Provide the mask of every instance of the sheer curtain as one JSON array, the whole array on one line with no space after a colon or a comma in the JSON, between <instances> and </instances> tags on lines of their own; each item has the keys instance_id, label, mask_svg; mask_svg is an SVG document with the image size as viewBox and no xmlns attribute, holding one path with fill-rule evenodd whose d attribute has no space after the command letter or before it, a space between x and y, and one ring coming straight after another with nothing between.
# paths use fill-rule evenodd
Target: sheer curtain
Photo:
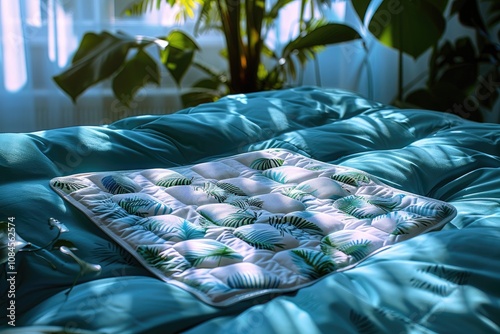
<instances>
[{"instance_id":1,"label":"sheer curtain","mask_svg":"<svg viewBox=\"0 0 500 334\"><path fill-rule=\"evenodd\" d=\"M181 108L178 89L165 72L160 89L153 87L142 90L130 110L120 106L112 94L108 84L102 84L85 92L78 100L76 105L57 87L52 78L66 67L85 32L107 30L114 31L121 30L131 34L166 35L172 27L173 19L160 12L154 11L141 17L124 17L120 15L126 3L131 1L119 0L0 0L0 132L24 132L76 125L94 125L107 124L118 119L139 114L158 114L172 112ZM365 36L371 47L369 55L365 52L360 41L352 42L328 48L320 54L316 62L310 62L292 85L316 85L341 88L357 91L368 97L387 103L393 98L396 90L396 53ZM214 34L201 36L196 39L203 51L198 57L216 67L225 66L224 60L217 53L223 46L222 35ZM274 35L270 35L269 42L284 46L296 28L296 22L288 20L298 9L299 1L289 4L288 14L283 15ZM355 28L360 29L355 13L347 0L332 3L329 20L347 22ZM370 84L369 77L385 79L383 83ZM192 31L193 22L186 22L181 29ZM184 81L187 87L193 80L192 73ZM377 66L366 66L376 62Z\"/></svg>"},{"instance_id":2,"label":"sheer curtain","mask_svg":"<svg viewBox=\"0 0 500 334\"><path fill-rule=\"evenodd\" d=\"M120 118L142 113L162 113L174 111L180 107L177 90L166 78L162 86L172 98L168 102L161 98L157 89L147 89L138 95L136 108L127 109L119 105L112 95L109 85L103 84L84 92L75 106L53 81L52 77L62 71L69 63L73 54L85 32L106 30L115 31L119 30L135 34L163 35L172 27L173 20L159 12L153 12L142 17L123 17L121 14L125 0L0 0L0 132L21 132L83 124L105 124Z\"/></svg>"}]
</instances>

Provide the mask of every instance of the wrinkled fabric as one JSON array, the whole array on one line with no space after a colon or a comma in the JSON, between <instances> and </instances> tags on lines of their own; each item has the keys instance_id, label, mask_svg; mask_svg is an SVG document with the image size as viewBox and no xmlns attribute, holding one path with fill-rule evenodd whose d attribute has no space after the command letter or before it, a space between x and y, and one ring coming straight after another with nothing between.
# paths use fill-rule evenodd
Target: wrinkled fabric
<instances>
[{"instance_id":1,"label":"wrinkled fabric","mask_svg":"<svg viewBox=\"0 0 500 334\"><path fill-rule=\"evenodd\" d=\"M79 266L70 258L55 249L38 252L55 266L55 271L43 258L22 251L16 255L16 303L17 325L49 325L93 330L111 333L145 333L190 331L194 333L252 332L269 333L285 330L291 333L349 332L470 332L493 333L500 331L500 266L500 247L500 129L499 125L474 123L450 114L414 109L403 110L370 101L350 92L307 87L288 90L229 96L216 102L184 110L172 115L127 118L104 127L81 126L23 134L0 134L0 220L15 217L16 233L33 244L43 246L56 235L47 222L53 216L70 229L60 237L75 244L75 254L86 261L103 265L99 276L84 275L66 299L66 293L79 273ZM126 252L113 242L83 214L62 199L48 186L51 179L75 173L174 167L203 162L236 154L269 148L282 148L328 163L359 169L398 189L448 202L457 209L457 216L440 231L420 235L373 256L347 272L332 274L294 293L256 298L225 309L209 306L183 290L155 279ZM6 279L1 279L0 286L3 296L7 288ZM5 310L7 298L0 298L0 307Z\"/></svg>"}]
</instances>

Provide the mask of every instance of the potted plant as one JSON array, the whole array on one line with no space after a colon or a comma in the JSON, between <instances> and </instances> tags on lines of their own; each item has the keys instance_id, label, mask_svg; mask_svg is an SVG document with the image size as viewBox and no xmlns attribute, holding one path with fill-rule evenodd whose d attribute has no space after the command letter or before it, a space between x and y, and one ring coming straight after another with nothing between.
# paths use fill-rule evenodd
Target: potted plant
<instances>
[{"instance_id":1,"label":"potted plant","mask_svg":"<svg viewBox=\"0 0 500 334\"><path fill-rule=\"evenodd\" d=\"M207 77L195 83L191 91L182 97L185 105L211 101L227 93L244 93L262 90L282 88L289 78L297 74L297 60L300 67L316 56L323 46L360 39L360 34L348 25L325 22L320 9L336 0L300 0L299 31L284 48L278 50L266 44L266 35L273 27L281 11L293 0L276 0L271 7L265 0L245 1L200 1L195 33L211 29L220 31L224 35L229 73L214 71L193 57L199 46L186 32L175 30L165 37L154 38L141 36L129 36L118 33L86 34L68 69L54 78L58 85L71 96L74 100L91 85L111 78L114 93L124 105L129 103L138 89L149 83L159 84L160 77L157 63L145 50L151 43L159 46L161 63L165 66L178 85L189 67L195 66L205 72ZM416 107L451 112L472 120L482 120L482 110L493 110L498 100L500 75L499 70L500 46L494 32L500 20L500 3L488 0L481 4L476 0L356 0L351 3L361 22L361 28L372 35L381 43L398 51L398 92L392 104L402 107ZM171 6L180 5L183 16L193 15L196 4L193 0L138 0L127 9L128 14L138 14L157 8L163 1ZM430 50L428 69L416 80L404 85L404 55L417 59ZM455 43L442 40L449 20L456 15L463 27L475 30L475 44L468 37L456 39ZM305 20L305 9L318 14L319 19ZM426 78L425 86L412 90L413 85ZM263 65L265 57L273 64L270 68ZM132 49L137 51L132 58L127 53Z\"/></svg>"},{"instance_id":2,"label":"potted plant","mask_svg":"<svg viewBox=\"0 0 500 334\"><path fill-rule=\"evenodd\" d=\"M55 82L75 101L88 88L104 80L111 80L114 94L125 105L129 104L138 90L148 84L160 84L160 66L164 66L179 86L187 70L193 66L205 72L208 76L194 84L191 91L182 97L185 105L215 100L222 95L230 93L245 93L271 89L278 89L284 86L289 76L294 77L297 72L297 64L304 65L308 59L314 58L323 46L343 42L360 39L358 32L347 25L327 22L322 15L321 8L332 1L326 0L300 0L299 29L296 35L280 50L266 43L266 37L269 31L273 29L281 11L293 1L279 0L270 5L264 0L235 1L231 0L206 1L174 0L140 0L132 3L126 10L126 14L133 15L157 8L164 3L170 6L179 5L183 16L192 16L197 13L195 29L195 35L207 30L215 29L223 35L225 43L223 53L227 59L229 73L211 70L208 66L196 60L195 53L199 48L194 39L188 34L180 30L173 30L166 36L155 37L141 36L132 36L119 32L86 33L73 58L70 66L62 73L54 77ZM151 54L151 46L156 46L159 52L159 62ZM306 20L306 8L312 13L311 19ZM263 66L266 57L271 66Z\"/></svg>"}]
</instances>

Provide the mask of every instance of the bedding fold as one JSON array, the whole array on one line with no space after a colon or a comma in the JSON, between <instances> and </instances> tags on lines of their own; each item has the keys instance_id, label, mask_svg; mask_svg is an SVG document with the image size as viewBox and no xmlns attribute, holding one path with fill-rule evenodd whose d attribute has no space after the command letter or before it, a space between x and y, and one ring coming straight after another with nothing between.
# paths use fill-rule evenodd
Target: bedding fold
<instances>
[{"instance_id":1,"label":"bedding fold","mask_svg":"<svg viewBox=\"0 0 500 334\"><path fill-rule=\"evenodd\" d=\"M0 221L15 217L16 234L38 246L47 244L55 235L47 220L53 216L70 229L60 237L73 243L79 258L103 267L99 276L79 275L80 265L57 250L49 249L39 252L57 268L28 251L16 253L16 309L19 326L42 325L68 326L110 333L149 333L162 330L197 333L222 333L230 330L274 332L286 327L290 332L471 332L500 333L499 247L500 204L500 128L498 124L475 123L451 114L417 109L401 109L368 100L352 92L314 87L300 87L278 91L235 95L169 115L129 117L106 126L82 126L27 133L0 133ZM371 256L347 271L327 275L300 290L242 301L226 308L210 306L185 290L158 280L122 247L94 224L87 216L65 201L50 188L50 180L81 173L180 168L184 166L209 163L235 155L270 149L281 149L329 164L360 170L373 176L395 189L447 202L457 209L457 215L440 230L418 235ZM4 278L0 283L2 296L6 296L7 284ZM0 308L6 309L8 300L1 297ZM6 318L1 317L0 328L7 328ZM220 168L208 168L211 174L220 172ZM77 282L69 297L64 294Z\"/></svg>"}]
</instances>

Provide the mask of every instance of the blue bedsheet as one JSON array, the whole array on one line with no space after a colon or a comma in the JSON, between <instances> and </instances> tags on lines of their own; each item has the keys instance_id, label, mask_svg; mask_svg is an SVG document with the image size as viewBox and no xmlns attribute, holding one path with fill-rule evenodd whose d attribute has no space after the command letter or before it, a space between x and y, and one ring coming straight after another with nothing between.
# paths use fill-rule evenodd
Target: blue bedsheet
<instances>
[{"instance_id":1,"label":"blue bedsheet","mask_svg":"<svg viewBox=\"0 0 500 334\"><path fill-rule=\"evenodd\" d=\"M500 125L474 123L450 114L421 110L402 110L367 100L353 93L338 90L305 87L288 90L229 96L218 101L164 116L147 116L127 118L105 127L73 127L26 134L0 134L0 221L14 218L16 233L39 247L50 241L55 232L48 227L48 217L55 217L70 230L60 237L70 241L78 248L73 252L85 261L101 265L101 274L81 276L71 294L66 295L80 269L75 261L56 250L37 252L53 263L57 269L52 269L48 262L32 253L19 252L16 256L15 298L6 298L10 287L4 269L1 278L1 309L5 311L11 300L15 300L15 326L58 326L68 329L77 328L109 333L160 333L186 331L192 333L254 332L319 333L323 332L362 333L436 332L441 333L495 333L500 331L500 159ZM396 245L369 258L353 269L327 276L313 285L285 295L269 295L224 308L209 306L187 292L154 278L127 253L113 242L83 214L60 198L48 185L51 178L75 173L180 166L265 148L283 148L326 162L360 169L399 189L448 202L458 210L457 216L440 231L427 233ZM9 329L8 318L2 317L2 326Z\"/></svg>"}]
</instances>

